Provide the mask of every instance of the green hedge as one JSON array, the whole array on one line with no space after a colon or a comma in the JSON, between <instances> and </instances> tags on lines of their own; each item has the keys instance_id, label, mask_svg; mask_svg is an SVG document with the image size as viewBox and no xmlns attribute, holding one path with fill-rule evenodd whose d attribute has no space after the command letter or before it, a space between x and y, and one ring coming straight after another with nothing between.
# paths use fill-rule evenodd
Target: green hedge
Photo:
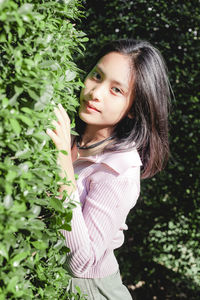
<instances>
[{"instance_id":1,"label":"green hedge","mask_svg":"<svg viewBox=\"0 0 200 300\"><path fill-rule=\"evenodd\" d=\"M64 210L61 200L57 200L57 183L59 179L56 163L56 151L49 138L45 133L46 128L50 126L55 104L62 103L73 120L73 114L78 104L75 94L80 88L79 70L72 58L83 52L86 39L84 33L76 28L76 24L82 16L80 10L81 4L79 0L56 1L4 0L0 2L0 106L0 151L1 155L0 172L0 299L71 299L72 296L66 290L70 276L62 266L68 250L58 229L64 228L69 231L73 205L72 203ZM74 299L83 299L78 292Z\"/></svg>"},{"instance_id":2,"label":"green hedge","mask_svg":"<svg viewBox=\"0 0 200 300\"><path fill-rule=\"evenodd\" d=\"M200 120L199 85L200 56L199 47L200 43L199 35L200 5L198 0L186 1L175 0L171 1L135 0L131 1L117 0L86 0L86 7L87 17L82 25L91 42L87 44L88 58L79 59L79 63L86 66L100 46L111 39L128 37L148 40L160 50L166 61L169 71L169 77L175 96L172 100L172 107L170 121L170 135L171 157L168 165L165 171L159 174L153 179L142 181L142 188L140 200L128 219L129 230L126 236L126 242L118 253L118 257L125 282L132 288L133 295L142 300L155 299L198 299L200 291L200 252L199 248L200 238L199 228L200 224L200 208L199 175L200 171L199 146Z\"/></svg>"}]
</instances>

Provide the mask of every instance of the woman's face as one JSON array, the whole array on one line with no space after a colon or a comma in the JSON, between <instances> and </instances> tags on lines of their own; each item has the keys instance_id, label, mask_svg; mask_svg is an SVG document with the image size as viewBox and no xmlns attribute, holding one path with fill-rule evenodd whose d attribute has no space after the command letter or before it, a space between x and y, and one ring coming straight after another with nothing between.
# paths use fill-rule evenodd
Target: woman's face
<instances>
[{"instance_id":1,"label":"woman's face","mask_svg":"<svg viewBox=\"0 0 200 300\"><path fill-rule=\"evenodd\" d=\"M115 52L110 52L110 53L101 58L97 64L87 76L84 83L85 87L81 90L79 116L89 127L91 125L98 129L102 128L107 132L106 136L109 136L113 130L115 126L124 116L128 115L133 102L133 86L134 80L131 68L130 58L122 54Z\"/></svg>"}]
</instances>

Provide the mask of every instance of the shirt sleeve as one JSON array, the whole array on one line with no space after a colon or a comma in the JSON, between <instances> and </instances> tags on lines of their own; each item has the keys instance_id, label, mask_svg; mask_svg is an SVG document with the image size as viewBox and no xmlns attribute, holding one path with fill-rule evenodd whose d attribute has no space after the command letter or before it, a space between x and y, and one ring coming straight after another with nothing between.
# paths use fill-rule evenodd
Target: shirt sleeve
<instances>
[{"instance_id":1,"label":"shirt sleeve","mask_svg":"<svg viewBox=\"0 0 200 300\"><path fill-rule=\"evenodd\" d=\"M72 227L72 231L70 232L62 230L62 232L66 240L67 247L71 248L67 259L70 270L74 276L78 276L89 270L92 267L101 259L105 252L110 247L111 243L121 226L125 221L130 210L135 204L139 195L139 189L138 180L134 180L134 178L129 178L107 174L103 173L102 176L98 177L98 181L90 179L89 189L83 207L78 206L73 210ZM78 200L78 194L76 191L76 200ZM138 169L134 171L138 174Z\"/></svg>"}]
</instances>

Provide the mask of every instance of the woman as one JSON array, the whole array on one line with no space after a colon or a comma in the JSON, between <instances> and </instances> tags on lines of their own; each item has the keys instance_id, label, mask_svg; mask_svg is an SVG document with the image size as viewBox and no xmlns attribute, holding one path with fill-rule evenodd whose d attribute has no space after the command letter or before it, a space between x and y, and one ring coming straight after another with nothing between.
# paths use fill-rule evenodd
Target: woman
<instances>
[{"instance_id":1,"label":"woman","mask_svg":"<svg viewBox=\"0 0 200 300\"><path fill-rule=\"evenodd\" d=\"M58 150L66 150L69 155L59 154L59 162L62 172L61 176L66 178L73 183L69 186L62 186L60 192L67 191L68 195L80 204L73 211L72 228L71 232L62 231L67 245L71 250L67 258L66 266L72 275L71 290L74 291L77 284L86 295L88 299L107 299L111 300L132 299L127 289L121 282L118 264L113 251L121 246L124 240L123 230L127 229L125 222L129 212L136 203L140 190L140 177L147 178L152 176L162 169L168 157L168 118L169 85L164 62L159 51L147 42L132 40L118 40L105 45L97 57L93 67L84 82L85 86L80 92L80 105L77 123L78 138L70 138L70 119L61 104L54 110L58 121L53 121L54 131L48 129L47 133L52 139ZM76 181L74 173L79 175ZM140 176L140 168L142 172Z\"/></svg>"}]
</instances>

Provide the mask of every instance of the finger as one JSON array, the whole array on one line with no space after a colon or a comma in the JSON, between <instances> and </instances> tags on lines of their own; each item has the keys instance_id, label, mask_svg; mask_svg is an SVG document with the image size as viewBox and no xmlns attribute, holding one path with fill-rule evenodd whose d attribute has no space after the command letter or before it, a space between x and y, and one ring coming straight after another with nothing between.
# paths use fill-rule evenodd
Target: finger
<instances>
[{"instance_id":1,"label":"finger","mask_svg":"<svg viewBox=\"0 0 200 300\"><path fill-rule=\"evenodd\" d=\"M67 127L70 123L70 119L66 111L62 105L62 104L59 103L58 106L63 117L66 122Z\"/></svg>"},{"instance_id":2,"label":"finger","mask_svg":"<svg viewBox=\"0 0 200 300\"><path fill-rule=\"evenodd\" d=\"M65 128L62 127L61 124L54 120L52 121L52 125L53 125L55 129L53 130L56 134L60 140L64 141L67 140L67 137Z\"/></svg>"},{"instance_id":3,"label":"finger","mask_svg":"<svg viewBox=\"0 0 200 300\"><path fill-rule=\"evenodd\" d=\"M64 120L66 129L68 133L69 136L70 134L71 129L70 125L71 121L66 111L62 105L60 104L58 104L58 106Z\"/></svg>"},{"instance_id":4,"label":"finger","mask_svg":"<svg viewBox=\"0 0 200 300\"><path fill-rule=\"evenodd\" d=\"M66 137L69 138L71 134L70 121L70 119L67 113L61 104L58 104L58 109L56 109L57 116L59 116L59 119L62 120L62 124L61 122L63 132Z\"/></svg>"},{"instance_id":5,"label":"finger","mask_svg":"<svg viewBox=\"0 0 200 300\"><path fill-rule=\"evenodd\" d=\"M53 120L52 122L52 126L53 125L55 129L54 131L60 138L62 140L68 142L66 141L71 141L70 132L70 127L65 128L67 127L66 126L59 123L55 120Z\"/></svg>"},{"instance_id":6,"label":"finger","mask_svg":"<svg viewBox=\"0 0 200 300\"><path fill-rule=\"evenodd\" d=\"M62 129L62 135L67 137L67 135L66 135L69 125L67 126L65 121L62 115L62 114L58 108L55 108L54 111L57 118L57 125L58 123L60 127L59 129L60 134L61 133L60 129L61 131ZM57 126L57 131L58 129L58 124Z\"/></svg>"},{"instance_id":7,"label":"finger","mask_svg":"<svg viewBox=\"0 0 200 300\"><path fill-rule=\"evenodd\" d=\"M56 120L52 120L51 125L52 123L53 129L53 131L57 133L60 131L60 126L61 128L60 122L59 124Z\"/></svg>"},{"instance_id":8,"label":"finger","mask_svg":"<svg viewBox=\"0 0 200 300\"><path fill-rule=\"evenodd\" d=\"M56 148L59 144L59 139L56 133L50 129L47 129L46 132L48 136L49 134L49 136L52 140L56 146Z\"/></svg>"},{"instance_id":9,"label":"finger","mask_svg":"<svg viewBox=\"0 0 200 300\"><path fill-rule=\"evenodd\" d=\"M61 125L65 125L65 122L63 117L59 109L58 108L54 108L54 112L56 116L58 121Z\"/></svg>"}]
</instances>

